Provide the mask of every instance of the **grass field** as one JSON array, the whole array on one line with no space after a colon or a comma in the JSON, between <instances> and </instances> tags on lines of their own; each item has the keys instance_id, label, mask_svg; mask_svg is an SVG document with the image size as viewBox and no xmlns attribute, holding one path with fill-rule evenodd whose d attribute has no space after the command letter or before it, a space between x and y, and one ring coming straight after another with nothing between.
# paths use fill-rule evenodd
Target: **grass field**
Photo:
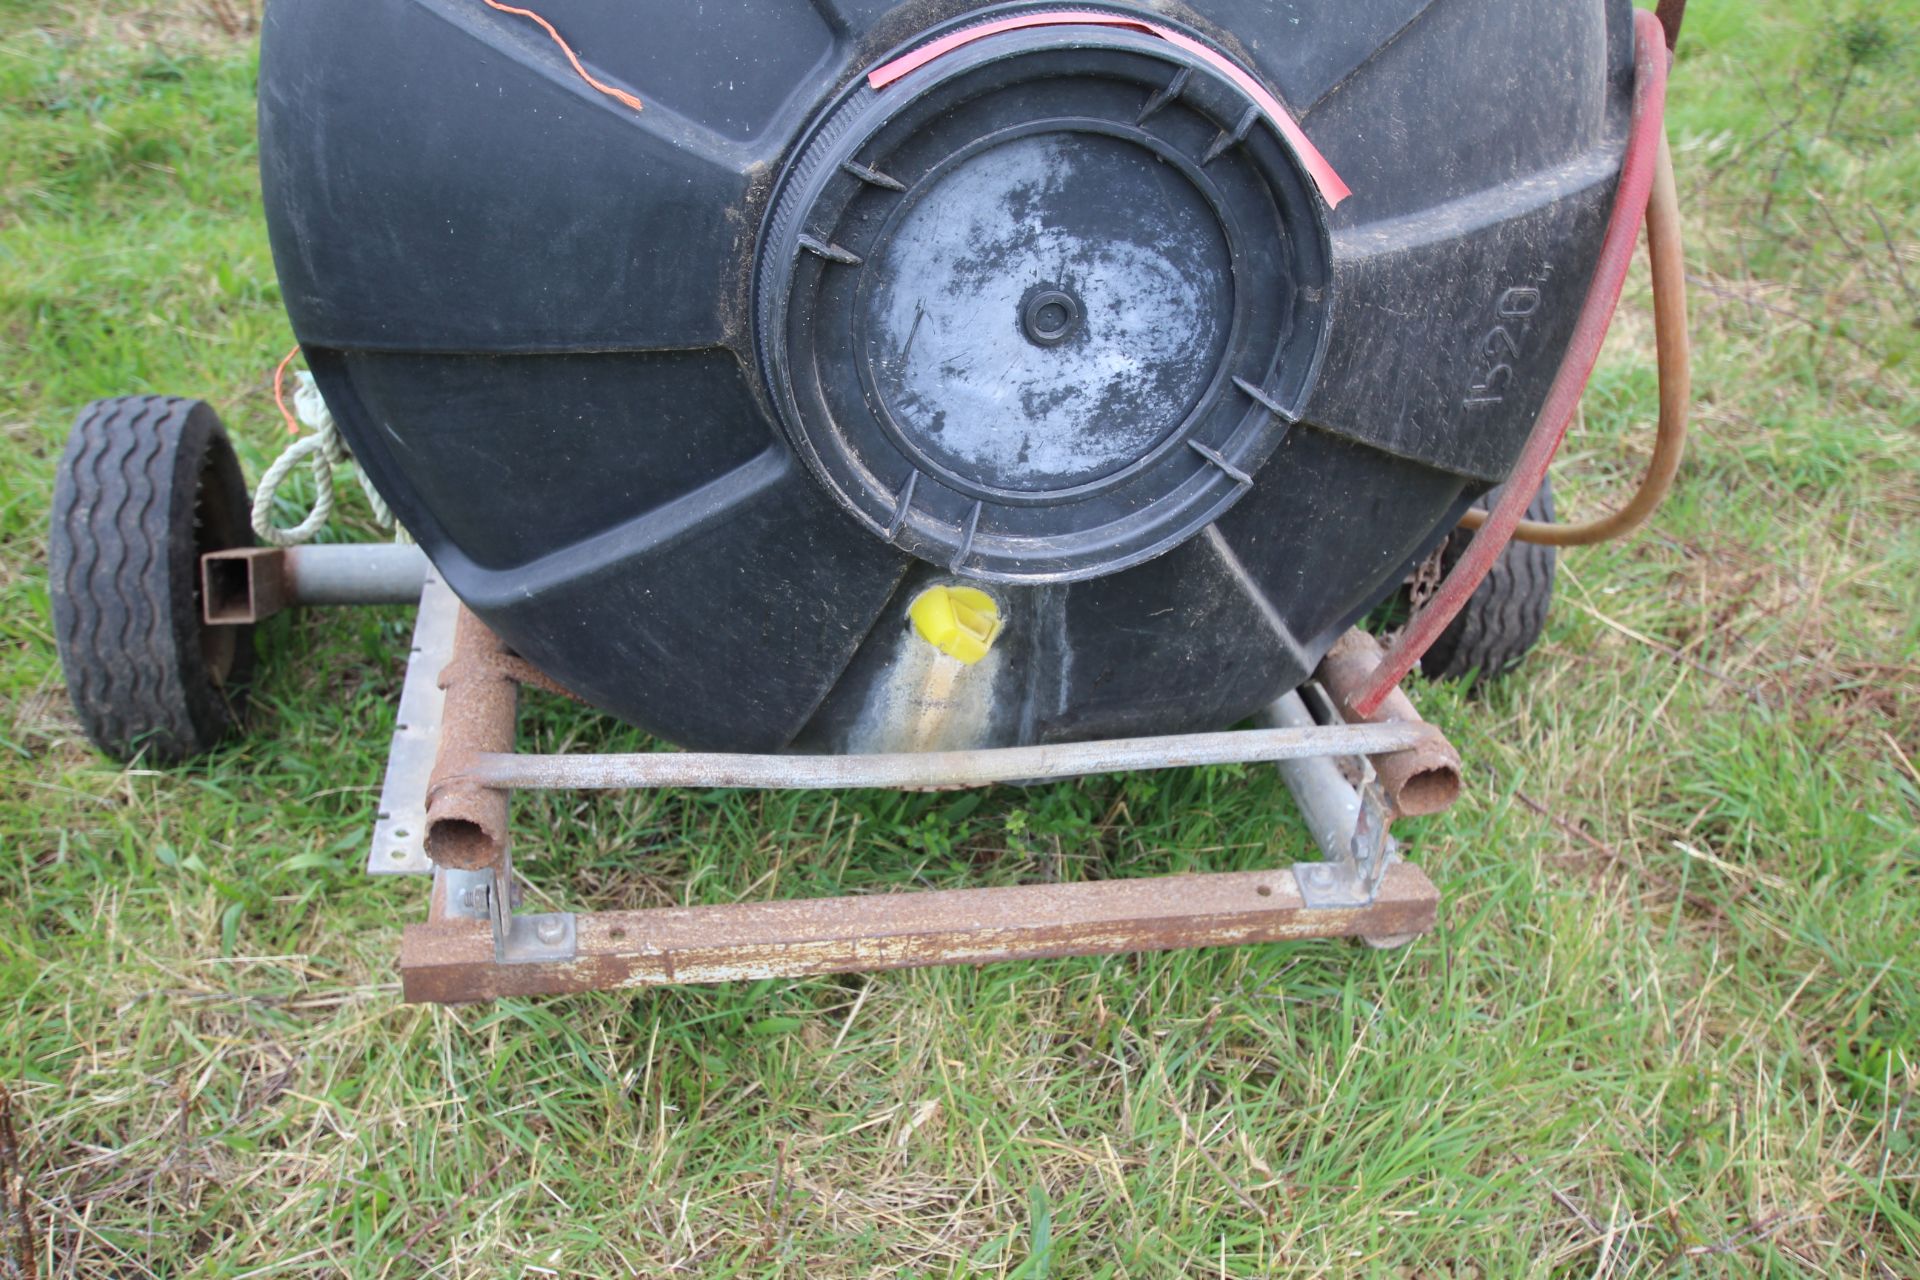
<instances>
[{"instance_id":1,"label":"grass field","mask_svg":"<svg viewBox=\"0 0 1920 1280\"><path fill-rule=\"evenodd\" d=\"M1475 702L1450 687L1413 690L1469 761L1468 798L1404 833L1445 894L1441 931L1398 953L1314 944L430 1009L401 1005L393 965L401 923L423 913L423 887L360 874L406 630L405 611L280 619L269 627L256 731L196 768L116 769L89 750L63 702L42 562L54 462L76 407L96 396L163 390L212 400L255 475L285 439L266 393L269 367L290 344L262 229L253 163L253 36L226 5L0 1L0 1071L12 1094L47 1276L359 1274L1039 1277L1920 1275L1920 400L1920 5L1696 2L1673 83L1672 128L1693 269L1698 435L1673 503L1634 541L1567 554L1548 640L1523 673ZM1304 843L1270 770L1222 768L955 796L698 794L521 804L516 817L535 896L587 908L1273 865ZM1649 449L1656 388L1642 268L1556 476L1564 511L1595 512L1625 494ZM547 744L631 741L583 714L542 702L532 719ZM348 534L373 535L358 493L342 487Z\"/></svg>"}]
</instances>

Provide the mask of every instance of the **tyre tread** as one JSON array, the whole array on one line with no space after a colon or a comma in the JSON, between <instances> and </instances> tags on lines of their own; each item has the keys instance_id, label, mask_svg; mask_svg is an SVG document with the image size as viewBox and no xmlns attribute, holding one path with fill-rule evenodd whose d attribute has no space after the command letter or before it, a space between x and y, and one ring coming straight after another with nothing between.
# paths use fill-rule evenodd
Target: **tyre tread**
<instances>
[{"instance_id":1,"label":"tyre tread","mask_svg":"<svg viewBox=\"0 0 1920 1280\"><path fill-rule=\"evenodd\" d=\"M1494 679L1513 671L1538 642L1544 631L1555 579L1557 553L1554 547L1514 541L1507 546L1461 613L1422 659L1422 672L1431 679L1479 678ZM1554 519L1551 482L1545 482L1527 509L1527 519L1546 522ZM1452 536L1443 557L1443 567L1449 571L1474 535L1463 531ZM1500 492L1497 488L1476 505L1493 506Z\"/></svg>"},{"instance_id":2,"label":"tyre tread","mask_svg":"<svg viewBox=\"0 0 1920 1280\"><path fill-rule=\"evenodd\" d=\"M177 761L210 749L234 724L240 701L215 686L198 648L197 621L185 616L195 591L182 572L197 572L197 564L175 546L180 537L191 538L200 468L210 449L228 450L216 417L198 401L166 396L135 396L96 401L83 408L71 433L56 484L49 540L49 584L58 647L72 705L90 739L106 753L125 760L141 755L157 763Z\"/></svg>"}]
</instances>

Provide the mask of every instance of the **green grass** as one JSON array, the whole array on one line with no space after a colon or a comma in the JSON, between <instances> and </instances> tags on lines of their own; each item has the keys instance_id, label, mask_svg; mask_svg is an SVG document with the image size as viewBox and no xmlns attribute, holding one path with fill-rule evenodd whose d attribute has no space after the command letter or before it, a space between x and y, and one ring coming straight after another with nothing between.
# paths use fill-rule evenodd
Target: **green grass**
<instances>
[{"instance_id":1,"label":"green grass","mask_svg":"<svg viewBox=\"0 0 1920 1280\"><path fill-rule=\"evenodd\" d=\"M251 37L223 32L211 4L139 9L0 0L0 1074L13 1092L47 1275L489 1274L1098 1277L1105 1276L1920 1275L1920 774L1920 426L1913 363L1920 332L1920 16L1915 5L1694 4L1674 82L1672 121L1693 269L1698 435L1674 500L1638 538L1568 555L1548 640L1523 673L1476 701L1449 687L1413 690L1469 761L1468 798L1405 832L1446 895L1441 931L1398 953L1309 944L426 1009L400 1004L393 966L401 923L423 914L423 887L360 874L398 675L404 611L283 619L270 626L256 730L196 768L116 769L89 751L65 707L49 620L42 543L55 459L75 409L92 396L169 390L213 401L255 475L285 439L265 393L270 365L288 345L254 188ZM1296 856L1303 840L1269 771L1224 768L954 796L681 794L525 802L517 812L535 897L588 908L1267 865ZM1622 497L1647 453L1655 394L1644 276L1637 276L1557 479L1567 512L1595 511ZM529 719L545 744L632 741L582 713L541 701ZM362 501L343 486L349 533L372 536Z\"/></svg>"}]
</instances>

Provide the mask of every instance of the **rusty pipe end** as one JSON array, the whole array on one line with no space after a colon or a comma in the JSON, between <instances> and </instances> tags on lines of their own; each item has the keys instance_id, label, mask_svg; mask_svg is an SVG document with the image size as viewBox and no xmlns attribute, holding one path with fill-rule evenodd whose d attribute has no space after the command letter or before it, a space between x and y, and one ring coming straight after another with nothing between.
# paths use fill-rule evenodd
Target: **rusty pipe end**
<instances>
[{"instance_id":1,"label":"rusty pipe end","mask_svg":"<svg viewBox=\"0 0 1920 1280\"><path fill-rule=\"evenodd\" d=\"M1383 790L1398 817L1430 816L1449 808L1460 796L1463 786L1461 762L1456 748L1436 729L1424 744L1405 750L1371 758ZM1353 706L1385 654L1373 635L1355 627L1334 642L1315 674L1332 698L1341 717L1353 723L1409 722L1425 723L1402 690L1394 688L1371 717L1358 716Z\"/></svg>"},{"instance_id":2,"label":"rusty pipe end","mask_svg":"<svg viewBox=\"0 0 1920 1280\"><path fill-rule=\"evenodd\" d=\"M498 865L505 856L508 837L508 795L473 783L455 781L430 790L427 828L424 840L426 854L436 865L463 870L480 870Z\"/></svg>"},{"instance_id":3,"label":"rusty pipe end","mask_svg":"<svg viewBox=\"0 0 1920 1280\"><path fill-rule=\"evenodd\" d=\"M508 842L509 794L504 790L492 788L472 777L471 768L478 755L512 750L518 698L518 682L503 661L501 643L484 624L463 607L458 614L452 653L439 679L444 692L440 748L428 786L425 852L436 865L464 870L478 870L504 865Z\"/></svg>"},{"instance_id":4,"label":"rusty pipe end","mask_svg":"<svg viewBox=\"0 0 1920 1280\"><path fill-rule=\"evenodd\" d=\"M1435 750L1429 746L1375 759L1375 769L1397 814L1409 817L1431 816L1451 807L1461 794L1463 782L1458 760L1413 760L1396 787L1387 781L1389 771L1399 757L1418 757ZM1437 745L1451 753L1452 747L1441 738Z\"/></svg>"}]
</instances>

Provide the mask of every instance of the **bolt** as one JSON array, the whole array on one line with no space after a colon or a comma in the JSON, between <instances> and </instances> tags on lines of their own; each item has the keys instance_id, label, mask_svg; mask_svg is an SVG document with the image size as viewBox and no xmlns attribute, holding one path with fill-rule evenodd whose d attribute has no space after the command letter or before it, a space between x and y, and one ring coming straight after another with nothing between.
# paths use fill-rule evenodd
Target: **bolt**
<instances>
[{"instance_id":1,"label":"bolt","mask_svg":"<svg viewBox=\"0 0 1920 1280\"><path fill-rule=\"evenodd\" d=\"M463 891L460 901L463 909L472 912L483 912L487 909L488 901L488 888L484 885L472 885Z\"/></svg>"},{"instance_id":2,"label":"bolt","mask_svg":"<svg viewBox=\"0 0 1920 1280\"><path fill-rule=\"evenodd\" d=\"M547 916L538 920L535 926L535 933L540 942L547 945L556 945L562 940L565 931L563 920L557 916Z\"/></svg>"}]
</instances>

